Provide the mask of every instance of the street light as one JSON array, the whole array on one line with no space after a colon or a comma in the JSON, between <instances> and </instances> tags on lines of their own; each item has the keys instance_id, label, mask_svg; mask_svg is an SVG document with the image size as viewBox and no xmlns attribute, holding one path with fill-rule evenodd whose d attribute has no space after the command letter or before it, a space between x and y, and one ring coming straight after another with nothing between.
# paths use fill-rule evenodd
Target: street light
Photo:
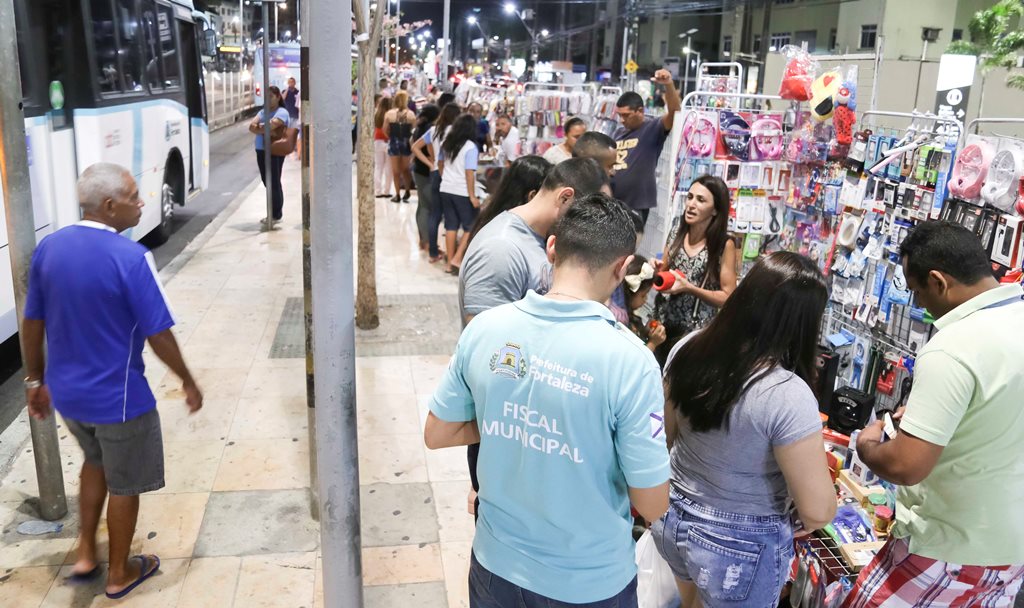
<instances>
[{"instance_id":1,"label":"street light","mask_svg":"<svg viewBox=\"0 0 1024 608\"><path fill-rule=\"evenodd\" d=\"M686 45L683 49L683 53L687 55L685 70L684 83L683 91L684 96L689 92L689 70L690 66L689 55L691 51L691 36L699 32L699 28L692 28L679 35L679 38L686 37Z\"/></svg>"},{"instance_id":2,"label":"street light","mask_svg":"<svg viewBox=\"0 0 1024 608\"><path fill-rule=\"evenodd\" d=\"M545 29L542 29L540 33L542 37L548 37L550 33L549 30Z\"/></svg>"},{"instance_id":3,"label":"street light","mask_svg":"<svg viewBox=\"0 0 1024 608\"><path fill-rule=\"evenodd\" d=\"M466 22L471 25L475 25L478 23L477 19L474 15L470 15L466 18Z\"/></svg>"},{"instance_id":4,"label":"street light","mask_svg":"<svg viewBox=\"0 0 1024 608\"><path fill-rule=\"evenodd\" d=\"M504 12L509 15L513 14L517 12L517 8L515 4L507 1L504 5Z\"/></svg>"}]
</instances>

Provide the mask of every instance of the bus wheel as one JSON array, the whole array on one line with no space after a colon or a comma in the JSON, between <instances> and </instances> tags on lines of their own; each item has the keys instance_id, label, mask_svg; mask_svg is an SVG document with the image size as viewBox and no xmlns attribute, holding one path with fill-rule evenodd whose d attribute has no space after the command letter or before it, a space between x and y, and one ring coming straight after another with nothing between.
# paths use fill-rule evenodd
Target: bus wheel
<instances>
[{"instance_id":1,"label":"bus wheel","mask_svg":"<svg viewBox=\"0 0 1024 608\"><path fill-rule=\"evenodd\" d=\"M160 200L161 222L153 232L155 244L163 244L169 239L173 231L174 206L183 202L184 187L179 172L175 171L173 165L169 164L165 171L161 192Z\"/></svg>"}]
</instances>

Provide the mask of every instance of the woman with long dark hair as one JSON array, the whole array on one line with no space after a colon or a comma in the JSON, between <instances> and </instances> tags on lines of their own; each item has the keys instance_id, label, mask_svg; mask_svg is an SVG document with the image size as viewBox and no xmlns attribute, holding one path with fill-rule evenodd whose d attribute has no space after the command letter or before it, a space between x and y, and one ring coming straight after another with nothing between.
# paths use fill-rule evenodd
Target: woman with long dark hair
<instances>
[{"instance_id":1,"label":"woman with long dark hair","mask_svg":"<svg viewBox=\"0 0 1024 608\"><path fill-rule=\"evenodd\" d=\"M267 86L266 107L260 110L250 123L249 131L255 135L255 149L259 171L265 188L271 189L272 205L272 217L263 218L262 222L270 226L278 223L282 220L284 199L281 177L285 155L271 155L271 167L265 167L264 145L272 146L274 142L285 136L290 118L287 111L283 106L283 98L279 88L275 86ZM270 120L272 142L264 142L265 120Z\"/></svg>"},{"instance_id":2,"label":"woman with long dark hair","mask_svg":"<svg viewBox=\"0 0 1024 608\"><path fill-rule=\"evenodd\" d=\"M374 119L374 186L376 198L386 198L390 196L389 192L391 188L392 175L388 153L388 137L384 131L385 117L387 113L391 108L392 101L390 97L382 96L378 94L377 98Z\"/></svg>"},{"instance_id":3,"label":"woman with long dark hair","mask_svg":"<svg viewBox=\"0 0 1024 608\"><path fill-rule=\"evenodd\" d=\"M467 242L467 248L479 231L498 215L527 203L540 189L553 164L539 156L527 155L519 158L506 170L499 184L482 209L473 227Z\"/></svg>"},{"instance_id":4,"label":"woman with long dark hair","mask_svg":"<svg viewBox=\"0 0 1024 608\"><path fill-rule=\"evenodd\" d=\"M429 237L429 220L434 202L431 197L430 175L432 164L424 162L419 155L414 154L413 165L413 179L416 187L418 198L416 217L419 239L419 246L421 250L426 250ZM437 105L429 104L421 108L417 119L416 128L413 134L414 141L419 141L430 129L441 113Z\"/></svg>"},{"instance_id":5,"label":"woman with long dark hair","mask_svg":"<svg viewBox=\"0 0 1024 608\"><path fill-rule=\"evenodd\" d=\"M672 287L660 293L656 299L654 316L666 329L668 337L657 351L658 362L664 364L668 353L678 340L689 333L706 325L737 286L736 270L737 248L727 232L730 209L729 189L720 178L705 175L697 178L691 184L678 230L664 252L661 269L675 272L676 279Z\"/></svg>"},{"instance_id":6,"label":"woman with long dark hair","mask_svg":"<svg viewBox=\"0 0 1024 608\"><path fill-rule=\"evenodd\" d=\"M671 354L665 376L666 396L665 429L671 453L671 495L669 512L652 527L655 544L677 577L684 607L692 606L698 593L705 608L740 606L754 608L775 607L793 555L793 506L805 531L827 526L836 512L836 499L823 447L817 401L814 394L818 332L828 296L825 279L812 260L794 253L778 252L757 263L706 328L682 340Z\"/></svg>"},{"instance_id":7,"label":"woman with long dark hair","mask_svg":"<svg viewBox=\"0 0 1024 608\"><path fill-rule=\"evenodd\" d=\"M479 151L476 145L477 121L471 114L463 114L458 117L445 137L442 146L443 157L441 161L441 197L446 229L446 246L449 252L455 252L449 257L445 272L457 275L463 252L481 205L475 191L476 185L475 173L478 166ZM461 239L457 238L460 227L464 231Z\"/></svg>"},{"instance_id":8,"label":"woman with long dark hair","mask_svg":"<svg viewBox=\"0 0 1024 608\"><path fill-rule=\"evenodd\" d=\"M459 105L450 101L441 105L440 114L430 129L421 137L415 140L412 147L412 151L415 157L430 167L431 212L428 218L428 230L427 241L429 259L430 263L435 263L441 259L445 252L439 250L438 243L438 231L443 215L440 191L441 179L439 169L439 164L442 157L441 145L448 130L460 113Z\"/></svg>"}]
</instances>

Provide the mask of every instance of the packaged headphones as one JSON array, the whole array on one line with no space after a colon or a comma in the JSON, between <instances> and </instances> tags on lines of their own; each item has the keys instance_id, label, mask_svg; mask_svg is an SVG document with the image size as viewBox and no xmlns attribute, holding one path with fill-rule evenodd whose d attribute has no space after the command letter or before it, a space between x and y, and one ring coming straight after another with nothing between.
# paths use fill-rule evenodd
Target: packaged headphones
<instances>
[{"instance_id":1,"label":"packaged headphones","mask_svg":"<svg viewBox=\"0 0 1024 608\"><path fill-rule=\"evenodd\" d=\"M995 155L995 150L989 142L978 137L974 142L966 146L957 157L949 183L949 189L951 194L956 197L968 200L977 198L981 193L982 188L988 175L989 168Z\"/></svg>"},{"instance_id":2,"label":"packaged headphones","mask_svg":"<svg viewBox=\"0 0 1024 608\"><path fill-rule=\"evenodd\" d=\"M741 114L727 110L721 110L720 115L719 131L727 155L742 161L749 160L749 145L751 137L751 126Z\"/></svg>"},{"instance_id":3,"label":"packaged headphones","mask_svg":"<svg viewBox=\"0 0 1024 608\"><path fill-rule=\"evenodd\" d=\"M754 121L750 128L751 144L751 160L779 160L782 156L784 144L784 135L781 122L777 117L767 116Z\"/></svg>"},{"instance_id":4,"label":"packaged headphones","mask_svg":"<svg viewBox=\"0 0 1024 608\"><path fill-rule=\"evenodd\" d=\"M1012 212L1016 203L1020 178L1024 173L1024 150L1016 146L1004 148L995 155L989 168L988 174L981 192L982 199L987 203L1005 212Z\"/></svg>"},{"instance_id":5,"label":"packaged headphones","mask_svg":"<svg viewBox=\"0 0 1024 608\"><path fill-rule=\"evenodd\" d=\"M683 125L682 136L686 156L690 158L707 158L713 154L717 135L716 124L703 113L691 110L687 115Z\"/></svg>"}]
</instances>

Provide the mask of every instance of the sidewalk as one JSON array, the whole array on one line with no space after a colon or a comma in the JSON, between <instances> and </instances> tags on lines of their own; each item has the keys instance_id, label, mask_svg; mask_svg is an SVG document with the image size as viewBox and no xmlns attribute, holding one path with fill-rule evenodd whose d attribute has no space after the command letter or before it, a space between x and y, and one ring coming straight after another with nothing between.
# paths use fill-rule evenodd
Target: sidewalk
<instances>
[{"instance_id":1,"label":"sidewalk","mask_svg":"<svg viewBox=\"0 0 1024 608\"><path fill-rule=\"evenodd\" d=\"M59 429L69 510L61 533L27 537L15 531L19 523L35 518L31 500L37 489L30 443L21 449L0 484L0 606L7 608L129 606L150 608L322 606L318 526L309 516L309 457L302 326L301 228L299 224L299 163L290 158L285 164L286 220L279 232L259 233L258 220L265 215L263 186L248 189L162 274L179 323L175 331L206 398L202 412L187 417L179 381L148 354L147 375L158 399L164 434L167 488L143 496L133 553L158 553L162 572L119 603L105 599L102 580L84 588L65 585L77 533L77 493L81 451L62 425ZM458 334L457 282L426 261L416 248L414 204L396 204L377 199L377 266L382 328L358 334L357 380L364 578L367 608L468 606L466 584L473 525L465 507L468 479L464 450L425 451L421 434L427 399L446 365Z\"/></svg>"}]
</instances>

